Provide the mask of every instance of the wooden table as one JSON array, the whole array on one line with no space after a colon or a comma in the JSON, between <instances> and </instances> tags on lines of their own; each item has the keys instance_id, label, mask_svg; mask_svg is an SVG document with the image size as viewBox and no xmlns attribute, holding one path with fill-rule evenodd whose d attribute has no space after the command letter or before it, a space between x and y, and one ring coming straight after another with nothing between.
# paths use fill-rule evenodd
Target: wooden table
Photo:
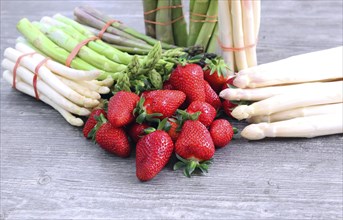
<instances>
[{"instance_id":1,"label":"wooden table","mask_svg":"<svg viewBox=\"0 0 343 220\"><path fill-rule=\"evenodd\" d=\"M61 116L50 107L14 90L1 79L1 219L177 219L342 219L342 134L325 137L309 139L270 139L252 142L242 139L233 140L229 146L216 152L215 161L207 176L195 176L190 179L183 177L182 172L173 172L170 164L152 182L140 183L135 176L135 158L121 159L105 152L89 141L82 137L81 129L73 127L66 123ZM263 0L262 7L262 23L259 40L258 57L260 63L265 63L293 55L342 45L342 1L319 0L315 1ZM71 17L73 7L83 4L77 1L30 1L2 0L1 5L1 55L6 47L14 46L15 39L19 34L14 27L22 16L36 21L45 15L51 16L58 12ZM126 1L87 1L87 4L92 5L139 30L144 31L141 1L136 0ZM240 129L245 123L232 122Z\"/></svg>"}]
</instances>

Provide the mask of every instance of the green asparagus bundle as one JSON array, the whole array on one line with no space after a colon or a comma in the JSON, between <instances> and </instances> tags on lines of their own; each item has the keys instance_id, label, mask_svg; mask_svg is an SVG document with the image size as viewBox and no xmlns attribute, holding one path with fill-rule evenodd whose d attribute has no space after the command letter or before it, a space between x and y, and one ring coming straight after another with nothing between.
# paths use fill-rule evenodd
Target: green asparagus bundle
<instances>
[{"instance_id":1,"label":"green asparagus bundle","mask_svg":"<svg viewBox=\"0 0 343 220\"><path fill-rule=\"evenodd\" d=\"M155 0L143 0L144 15L145 25L145 31L147 35L153 38L156 38L156 28L154 22L156 17L156 13L155 9L157 8L157 1Z\"/></svg>"},{"instance_id":2,"label":"green asparagus bundle","mask_svg":"<svg viewBox=\"0 0 343 220\"><path fill-rule=\"evenodd\" d=\"M202 26L206 17L207 11L209 6L210 0L192 0L194 1L190 1L190 12L191 10L190 18L189 29L188 46L190 46L194 45L196 41Z\"/></svg>"}]
</instances>

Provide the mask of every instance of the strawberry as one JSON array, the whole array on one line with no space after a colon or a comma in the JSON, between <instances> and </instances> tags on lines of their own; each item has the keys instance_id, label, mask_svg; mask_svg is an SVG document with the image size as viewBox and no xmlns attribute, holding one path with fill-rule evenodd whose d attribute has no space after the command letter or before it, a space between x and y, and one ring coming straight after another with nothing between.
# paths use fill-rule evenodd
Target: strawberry
<instances>
[{"instance_id":1,"label":"strawberry","mask_svg":"<svg viewBox=\"0 0 343 220\"><path fill-rule=\"evenodd\" d=\"M179 125L177 121L175 119L171 118L170 119L169 117L168 122L170 125L170 127L168 131L169 136L172 138L173 142L175 142L178 138L180 133L179 129Z\"/></svg>"},{"instance_id":2,"label":"strawberry","mask_svg":"<svg viewBox=\"0 0 343 220\"><path fill-rule=\"evenodd\" d=\"M221 89L222 90L226 89L230 87L235 87L233 84L233 82L235 78L236 77L231 77L225 82L227 83L224 83Z\"/></svg>"},{"instance_id":3,"label":"strawberry","mask_svg":"<svg viewBox=\"0 0 343 220\"><path fill-rule=\"evenodd\" d=\"M207 81L205 81L205 101L210 104L217 110L221 107L221 102L219 96L217 94L211 87Z\"/></svg>"},{"instance_id":4,"label":"strawberry","mask_svg":"<svg viewBox=\"0 0 343 220\"><path fill-rule=\"evenodd\" d=\"M166 132L161 130L157 130L141 138L138 142L136 148L136 175L140 181L146 181L150 180L156 176L163 168L168 162L172 154L174 147L173 142L171 138Z\"/></svg>"},{"instance_id":5,"label":"strawberry","mask_svg":"<svg viewBox=\"0 0 343 220\"><path fill-rule=\"evenodd\" d=\"M219 92L224 84L227 82L228 76L227 72L228 68L228 66L227 66L222 58L217 58L210 60L208 59L205 61L207 65L205 66L204 71L204 77L206 81L210 84L214 91Z\"/></svg>"},{"instance_id":6,"label":"strawberry","mask_svg":"<svg viewBox=\"0 0 343 220\"><path fill-rule=\"evenodd\" d=\"M216 119L218 120L214 120L210 127L210 133L215 146L219 148L225 147L231 140L234 134L234 131L231 125L227 120L223 119Z\"/></svg>"},{"instance_id":7,"label":"strawberry","mask_svg":"<svg viewBox=\"0 0 343 220\"><path fill-rule=\"evenodd\" d=\"M201 123L203 123L206 127L210 125L214 119L216 115L216 111L213 106L205 102L197 101L195 101L191 103L186 110L187 113L192 114L200 111L201 113L198 119Z\"/></svg>"},{"instance_id":8,"label":"strawberry","mask_svg":"<svg viewBox=\"0 0 343 220\"><path fill-rule=\"evenodd\" d=\"M161 119L172 116L178 108L185 100L187 96L183 92L176 90L154 90L142 96L134 113L138 113L137 122L142 123L145 119L149 121L156 119Z\"/></svg>"},{"instance_id":9,"label":"strawberry","mask_svg":"<svg viewBox=\"0 0 343 220\"><path fill-rule=\"evenodd\" d=\"M187 120L184 124L181 131L180 135L175 144L175 151L180 162L176 163L174 166L174 170L184 167L184 174L189 177L190 177L193 171L198 168L203 172L207 172L208 166L210 163L210 159L214 156L215 148L212 139L208 130L203 124L198 121Z\"/></svg>"},{"instance_id":10,"label":"strawberry","mask_svg":"<svg viewBox=\"0 0 343 220\"><path fill-rule=\"evenodd\" d=\"M222 103L222 107L224 111L228 116L232 117L231 113L233 109L238 105L234 104L228 100L224 100Z\"/></svg>"},{"instance_id":11,"label":"strawberry","mask_svg":"<svg viewBox=\"0 0 343 220\"><path fill-rule=\"evenodd\" d=\"M90 132L94 127L97 123L95 116L100 116L100 114L103 114L106 118L106 114L105 110L101 109L96 109L92 111L87 120L83 128L83 135L87 138L92 138L89 135Z\"/></svg>"},{"instance_id":12,"label":"strawberry","mask_svg":"<svg viewBox=\"0 0 343 220\"><path fill-rule=\"evenodd\" d=\"M130 154L130 150L131 152L129 141L127 136L123 128L117 128L115 127L105 119L104 115L101 114L98 118L98 122L96 126L93 128L92 133L95 133L95 140L100 146L102 148L110 152L115 154L120 157L128 157Z\"/></svg>"},{"instance_id":13,"label":"strawberry","mask_svg":"<svg viewBox=\"0 0 343 220\"><path fill-rule=\"evenodd\" d=\"M137 143L140 138L144 135L145 135L144 129L148 128L150 126L144 123L140 124L136 123L134 123L130 128L128 132L129 135L134 142Z\"/></svg>"},{"instance_id":14,"label":"strawberry","mask_svg":"<svg viewBox=\"0 0 343 220\"><path fill-rule=\"evenodd\" d=\"M121 127L127 125L133 121L134 119L133 111L135 107L139 100L139 96L131 92L121 91L115 94L109 101L108 106L108 119L112 126L117 127Z\"/></svg>"},{"instance_id":15,"label":"strawberry","mask_svg":"<svg viewBox=\"0 0 343 220\"><path fill-rule=\"evenodd\" d=\"M200 101L205 101L204 78L204 76L203 71L199 65L195 64L186 64L185 66L179 65L177 66L171 74L170 78L170 82L175 89L182 91L186 94L187 98L187 100L189 103L193 101L199 100Z\"/></svg>"},{"instance_id":16,"label":"strawberry","mask_svg":"<svg viewBox=\"0 0 343 220\"><path fill-rule=\"evenodd\" d=\"M170 82L171 81L167 80L163 83L163 90L174 90L174 88Z\"/></svg>"}]
</instances>

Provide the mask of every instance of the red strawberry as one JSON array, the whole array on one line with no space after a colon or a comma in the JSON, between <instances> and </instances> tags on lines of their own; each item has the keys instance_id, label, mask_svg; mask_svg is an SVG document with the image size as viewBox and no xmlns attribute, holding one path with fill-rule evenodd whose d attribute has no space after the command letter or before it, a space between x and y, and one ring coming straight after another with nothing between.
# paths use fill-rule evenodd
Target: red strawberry
<instances>
[{"instance_id":1,"label":"red strawberry","mask_svg":"<svg viewBox=\"0 0 343 220\"><path fill-rule=\"evenodd\" d=\"M232 117L231 113L233 109L234 108L238 105L234 104L228 100L224 100L222 103L222 107L224 111L228 116Z\"/></svg>"},{"instance_id":2,"label":"red strawberry","mask_svg":"<svg viewBox=\"0 0 343 220\"><path fill-rule=\"evenodd\" d=\"M134 142L137 143L138 141L141 137L141 136L145 135L144 130L145 129L149 127L147 124L143 123L142 124L134 123L130 128L128 132L129 134L129 135Z\"/></svg>"},{"instance_id":3,"label":"red strawberry","mask_svg":"<svg viewBox=\"0 0 343 220\"><path fill-rule=\"evenodd\" d=\"M116 127L121 127L127 125L133 121L134 119L133 111L137 104L139 100L139 96L131 92L120 91L115 94L109 101L108 106L108 119L113 126Z\"/></svg>"},{"instance_id":4,"label":"red strawberry","mask_svg":"<svg viewBox=\"0 0 343 220\"><path fill-rule=\"evenodd\" d=\"M123 128L117 128L115 127L110 123L101 115L99 118L99 123L95 126L98 127L95 134L95 141L104 149L110 152L115 154L120 157L128 157L130 154L130 150L131 152L129 141L127 136Z\"/></svg>"},{"instance_id":5,"label":"red strawberry","mask_svg":"<svg viewBox=\"0 0 343 220\"><path fill-rule=\"evenodd\" d=\"M211 60L207 59L206 61L207 65L205 68L204 75L205 80L210 84L214 91L219 92L224 84L227 82L228 76L227 72L228 68L228 66L227 66L222 58L219 58Z\"/></svg>"},{"instance_id":6,"label":"red strawberry","mask_svg":"<svg viewBox=\"0 0 343 220\"><path fill-rule=\"evenodd\" d=\"M216 111L213 106L205 102L197 101L193 101L188 107L186 111L187 112L191 114L195 113L200 111L201 113L198 119L201 123L203 123L206 127L210 125L214 119L216 115Z\"/></svg>"},{"instance_id":7,"label":"red strawberry","mask_svg":"<svg viewBox=\"0 0 343 220\"><path fill-rule=\"evenodd\" d=\"M153 118L158 118L160 119L172 116L178 108L185 100L187 96L183 92L176 90L154 90L142 96L137 108L134 111L140 115L137 118L137 122L140 123L145 119L150 120Z\"/></svg>"},{"instance_id":8,"label":"red strawberry","mask_svg":"<svg viewBox=\"0 0 343 220\"><path fill-rule=\"evenodd\" d=\"M170 82L171 81L167 80L163 83L163 90L174 90L174 88Z\"/></svg>"},{"instance_id":9,"label":"red strawberry","mask_svg":"<svg viewBox=\"0 0 343 220\"><path fill-rule=\"evenodd\" d=\"M184 124L181 131L180 135L176 142L175 147L175 151L178 157L181 161L174 165L174 170L185 167L184 174L190 178L192 172L198 167L202 172L207 172L208 166L210 162L209 160L214 156L215 148L212 139L208 130L203 124L198 121L187 120Z\"/></svg>"},{"instance_id":10,"label":"red strawberry","mask_svg":"<svg viewBox=\"0 0 343 220\"><path fill-rule=\"evenodd\" d=\"M170 78L170 82L175 89L182 91L186 94L188 102L189 101L190 102L198 100L201 101L205 101L204 78L204 76L203 71L199 65L195 64L187 64L184 66L178 65L171 74Z\"/></svg>"},{"instance_id":11,"label":"red strawberry","mask_svg":"<svg viewBox=\"0 0 343 220\"><path fill-rule=\"evenodd\" d=\"M219 97L216 92L212 89L208 82L205 81L205 94L206 96L205 101L210 104L217 110L221 107L221 102Z\"/></svg>"},{"instance_id":12,"label":"red strawberry","mask_svg":"<svg viewBox=\"0 0 343 220\"><path fill-rule=\"evenodd\" d=\"M172 154L174 147L173 141L170 137L165 131L157 130L143 137L138 141L136 149L136 175L140 181L146 181L150 180L156 176L163 168L168 162Z\"/></svg>"},{"instance_id":13,"label":"red strawberry","mask_svg":"<svg viewBox=\"0 0 343 220\"><path fill-rule=\"evenodd\" d=\"M100 116L100 114L103 114L106 118L106 114L105 110L101 109L96 109L92 111L83 128L83 133L86 138L90 138L89 134L90 132L94 127L97 123L97 122L94 116Z\"/></svg>"},{"instance_id":14,"label":"red strawberry","mask_svg":"<svg viewBox=\"0 0 343 220\"><path fill-rule=\"evenodd\" d=\"M178 139L180 132L178 129L179 127L179 125L176 120L175 120L171 118L169 118L168 121L170 123L170 127L168 131L169 136L172 138L173 142L174 142Z\"/></svg>"},{"instance_id":15,"label":"red strawberry","mask_svg":"<svg viewBox=\"0 0 343 220\"><path fill-rule=\"evenodd\" d=\"M234 131L231 125L227 120L223 119L216 119L218 120L214 120L210 127L210 133L215 146L219 148L224 147L230 142L234 134Z\"/></svg>"}]
</instances>

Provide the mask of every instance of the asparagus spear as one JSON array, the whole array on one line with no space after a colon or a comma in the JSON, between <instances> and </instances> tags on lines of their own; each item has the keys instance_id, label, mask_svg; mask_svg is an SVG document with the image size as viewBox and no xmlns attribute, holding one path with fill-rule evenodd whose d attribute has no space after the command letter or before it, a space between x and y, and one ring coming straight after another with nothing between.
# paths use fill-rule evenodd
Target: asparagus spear
<instances>
[{"instance_id":1,"label":"asparagus spear","mask_svg":"<svg viewBox=\"0 0 343 220\"><path fill-rule=\"evenodd\" d=\"M218 0L211 0L210 3L207 13L207 17L205 20L206 22L202 26L196 41L195 44L196 45L200 45L204 47L205 48L207 48L208 44L214 29L217 22L212 22L218 18L215 18L216 15L217 17L218 9Z\"/></svg>"},{"instance_id":2,"label":"asparagus spear","mask_svg":"<svg viewBox=\"0 0 343 220\"><path fill-rule=\"evenodd\" d=\"M256 49L256 39L255 34L254 19L253 8L253 4L251 0L244 0L241 5L242 9L243 24L244 38L244 42L245 46L250 46L246 49L247 63L249 67L258 65L257 64Z\"/></svg>"},{"instance_id":3,"label":"asparagus spear","mask_svg":"<svg viewBox=\"0 0 343 220\"><path fill-rule=\"evenodd\" d=\"M156 27L156 39L169 44L174 44L173 32L172 23L171 25L172 17L171 8L165 8L165 9L161 9L156 12L156 21L162 24L157 24ZM171 0L160 0L162 1L158 1L157 8L162 8L171 6Z\"/></svg>"},{"instance_id":4,"label":"asparagus spear","mask_svg":"<svg viewBox=\"0 0 343 220\"><path fill-rule=\"evenodd\" d=\"M155 39L140 33L133 29L128 27L123 24L119 22L114 22L113 24L112 22L112 27L114 27L139 39L143 40L149 44L152 45L154 45L159 41ZM108 16L89 6L80 6L82 7L78 7L83 10L94 17L95 17L104 22L107 22L112 19ZM172 49L176 47L174 46L169 44L163 43L161 43L163 49Z\"/></svg>"},{"instance_id":5,"label":"asparagus spear","mask_svg":"<svg viewBox=\"0 0 343 220\"><path fill-rule=\"evenodd\" d=\"M176 8L172 9L172 20L175 21L172 25L174 42L178 46L185 47L187 46L187 42L188 36L186 24L185 19L183 16L183 9L181 8ZM180 0L172 0L172 4L173 6L177 6L182 5L182 1Z\"/></svg>"},{"instance_id":6,"label":"asparagus spear","mask_svg":"<svg viewBox=\"0 0 343 220\"><path fill-rule=\"evenodd\" d=\"M200 21L205 20L205 16L197 16L200 15L206 15L209 5L210 1L208 0L193 0L196 1L192 4L194 4L192 12L190 16L189 34L188 41L188 46L192 46L194 45L196 41L202 26L203 26L203 22Z\"/></svg>"},{"instance_id":7,"label":"asparagus spear","mask_svg":"<svg viewBox=\"0 0 343 220\"><path fill-rule=\"evenodd\" d=\"M218 24L216 24L214 30L210 39L209 44L206 51L208 53L216 53L217 49L217 45L218 29Z\"/></svg>"},{"instance_id":8,"label":"asparagus spear","mask_svg":"<svg viewBox=\"0 0 343 220\"><path fill-rule=\"evenodd\" d=\"M146 55L148 54L150 50L133 47L130 47L122 46L115 44L109 44L113 47L121 51L126 52L132 55L136 54L139 55Z\"/></svg>"},{"instance_id":9,"label":"asparagus spear","mask_svg":"<svg viewBox=\"0 0 343 220\"><path fill-rule=\"evenodd\" d=\"M83 126L83 121L79 118L77 118L71 114L61 106L54 101L43 94L40 94L40 100L41 100L52 107L56 110L65 118L67 122L74 126ZM24 93L33 97L35 97L33 87L21 81L18 76L16 80L16 88L23 93ZM6 70L3 74L4 79L10 84L12 85L12 81L13 75L10 71Z\"/></svg>"},{"instance_id":10,"label":"asparagus spear","mask_svg":"<svg viewBox=\"0 0 343 220\"><path fill-rule=\"evenodd\" d=\"M118 72L126 68L124 65L116 63L108 59L104 56L97 53L86 46L83 46L80 50L77 56L89 63L102 70L112 72ZM35 22L34 25L42 31L49 38L59 46L67 50L67 51L72 52L74 49L80 42L74 39L66 34L62 31L52 26L45 25Z\"/></svg>"},{"instance_id":11,"label":"asparagus spear","mask_svg":"<svg viewBox=\"0 0 343 220\"><path fill-rule=\"evenodd\" d=\"M233 29L233 39L234 47L237 48L244 48L245 44L244 43L244 35L242 25L242 13L241 2L236 0L232 0L231 3L231 10ZM234 53L235 57L235 63L237 66L239 71L240 70L245 69L248 67L246 54L245 50L239 50L241 51L237 51Z\"/></svg>"},{"instance_id":12,"label":"asparagus spear","mask_svg":"<svg viewBox=\"0 0 343 220\"><path fill-rule=\"evenodd\" d=\"M194 5L196 1L197 0L190 0L189 5L190 14L191 13L193 13L194 9Z\"/></svg>"},{"instance_id":13,"label":"asparagus spear","mask_svg":"<svg viewBox=\"0 0 343 220\"><path fill-rule=\"evenodd\" d=\"M157 6L157 1L155 0L143 0L144 15L144 19L148 21L155 21L156 16L156 12L152 12L147 14L147 12L154 10ZM145 33L149 36L155 38L156 38L156 29L155 24L145 22Z\"/></svg>"}]
</instances>

